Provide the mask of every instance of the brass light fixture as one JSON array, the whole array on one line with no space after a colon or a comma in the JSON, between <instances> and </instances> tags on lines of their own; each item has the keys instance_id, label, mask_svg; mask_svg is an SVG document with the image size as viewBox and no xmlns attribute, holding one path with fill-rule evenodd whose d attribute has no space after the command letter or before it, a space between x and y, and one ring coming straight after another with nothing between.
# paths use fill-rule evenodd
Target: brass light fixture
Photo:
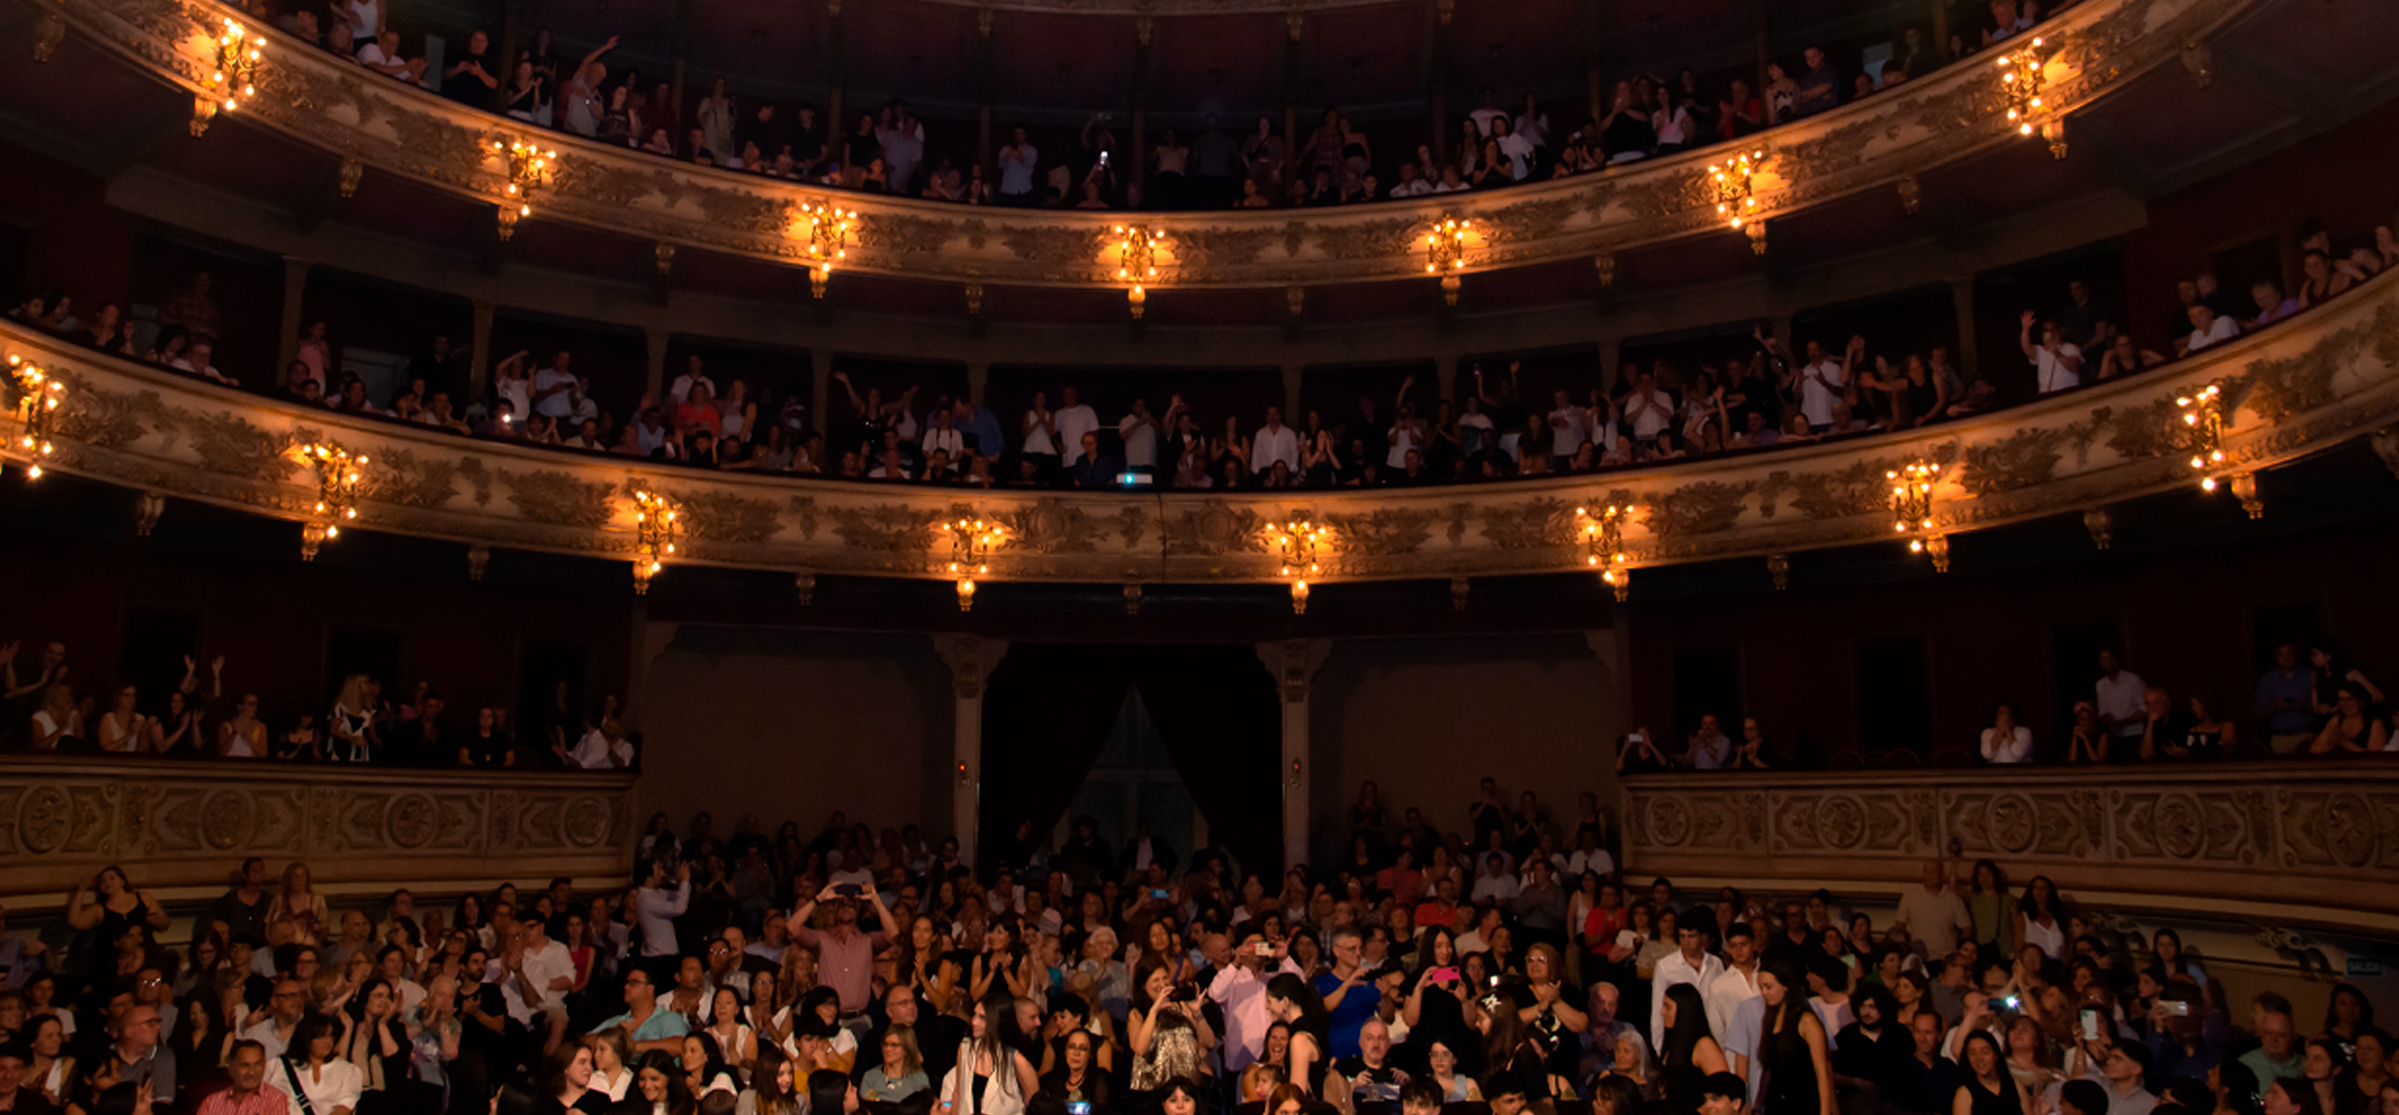
<instances>
[{"instance_id":1,"label":"brass light fixture","mask_svg":"<svg viewBox=\"0 0 2399 1115\"><path fill-rule=\"evenodd\" d=\"M1716 213L1732 231L1746 231L1751 239L1753 251L1761 256L1765 251L1764 222L1757 217L1758 203L1755 194L1754 177L1762 171L1766 156L1762 148L1750 153L1737 155L1723 163L1709 165L1710 183L1716 199Z\"/></svg>"},{"instance_id":2,"label":"brass light fixture","mask_svg":"<svg viewBox=\"0 0 2399 1115\"><path fill-rule=\"evenodd\" d=\"M38 480L43 474L41 460L54 454L52 432L65 392L65 385L59 378L38 366L24 362L21 357L10 355L8 359L10 378L16 389L14 412L19 429L14 440L15 448L27 458L28 480Z\"/></svg>"},{"instance_id":3,"label":"brass light fixture","mask_svg":"<svg viewBox=\"0 0 2399 1115\"><path fill-rule=\"evenodd\" d=\"M1611 587L1618 602L1626 600L1629 589L1629 569L1622 548L1622 521L1630 509L1610 504L1596 515L1581 506L1576 511L1584 547L1586 567L1600 570L1601 581Z\"/></svg>"},{"instance_id":4,"label":"brass light fixture","mask_svg":"<svg viewBox=\"0 0 2399 1115\"><path fill-rule=\"evenodd\" d=\"M1308 520L1288 520L1283 523L1268 523L1265 529L1269 542L1280 556L1280 576L1291 578L1291 596L1294 615L1304 615L1311 592L1310 579L1320 574L1323 551L1329 541L1331 529Z\"/></svg>"},{"instance_id":5,"label":"brass light fixture","mask_svg":"<svg viewBox=\"0 0 2399 1115\"><path fill-rule=\"evenodd\" d=\"M665 558L677 553L680 528L679 512L667 497L641 488L634 493L636 508L636 547L632 565L636 595L646 595L652 576L662 570Z\"/></svg>"},{"instance_id":6,"label":"brass light fixture","mask_svg":"<svg viewBox=\"0 0 2399 1115\"><path fill-rule=\"evenodd\" d=\"M2001 71L2002 91L2008 105L2007 118L2021 136L2041 135L2049 141L2054 158L2065 158L2066 150L2062 120L2051 115L2044 95L2046 61L2041 54L2044 39L2034 38L2026 45L2003 55L1997 63Z\"/></svg>"},{"instance_id":7,"label":"brass light fixture","mask_svg":"<svg viewBox=\"0 0 2399 1115\"><path fill-rule=\"evenodd\" d=\"M262 57L261 42L253 37L241 23L228 16L213 41L214 57L206 92L195 96L191 133L196 138L201 137L217 113L237 110L245 99L255 95L257 74Z\"/></svg>"},{"instance_id":8,"label":"brass light fixture","mask_svg":"<svg viewBox=\"0 0 2399 1115\"><path fill-rule=\"evenodd\" d=\"M2224 412L2222 384L2220 380L2193 394L2177 397L2176 403L2187 431L2186 439L2192 451L2189 466L2200 474L2200 488L2211 493L2218 488L2218 481L2211 471L2225 464L2226 457L2222 447L2223 434L2227 424L2227 417Z\"/></svg>"},{"instance_id":9,"label":"brass light fixture","mask_svg":"<svg viewBox=\"0 0 2399 1115\"><path fill-rule=\"evenodd\" d=\"M1118 262L1117 279L1132 283L1127 293L1128 305L1132 319L1139 320L1144 316L1146 302L1146 285L1158 277L1157 253L1165 244L1165 234L1139 225L1118 225L1113 229L1118 240L1117 248Z\"/></svg>"},{"instance_id":10,"label":"brass light fixture","mask_svg":"<svg viewBox=\"0 0 2399 1115\"><path fill-rule=\"evenodd\" d=\"M523 141L494 142L492 146L496 154L505 160L508 181L504 191L505 199L498 208L498 231L502 241L510 240L519 219L530 215L532 195L546 185L556 165L557 153Z\"/></svg>"},{"instance_id":11,"label":"brass light fixture","mask_svg":"<svg viewBox=\"0 0 2399 1115\"><path fill-rule=\"evenodd\" d=\"M807 222L806 235L812 296L820 300L825 297L835 263L846 259L847 240L857 227L859 216L857 211L844 209L830 203L802 202L800 209Z\"/></svg>"},{"instance_id":12,"label":"brass light fixture","mask_svg":"<svg viewBox=\"0 0 2399 1115\"><path fill-rule=\"evenodd\" d=\"M1438 275L1445 305L1457 306L1461 285L1460 272L1463 266L1468 237L1472 231L1472 221L1445 214L1426 235L1426 273Z\"/></svg>"},{"instance_id":13,"label":"brass light fixture","mask_svg":"<svg viewBox=\"0 0 2399 1115\"><path fill-rule=\"evenodd\" d=\"M315 468L318 493L302 532L302 561L312 561L325 541L338 538L342 524L357 520L357 492L365 467L370 463L368 457L353 454L338 443L324 442L301 446L300 455Z\"/></svg>"},{"instance_id":14,"label":"brass light fixture","mask_svg":"<svg viewBox=\"0 0 2399 1115\"><path fill-rule=\"evenodd\" d=\"M1919 458L1909 462L1897 470L1887 470L1887 477L1892 483L1891 508L1896 534L1917 536L1910 539L1910 552L1931 554L1937 571L1947 571L1947 537L1936 532L1933 516L1933 495L1942 468L1938 463Z\"/></svg>"},{"instance_id":15,"label":"brass light fixture","mask_svg":"<svg viewBox=\"0 0 2399 1115\"><path fill-rule=\"evenodd\" d=\"M988 575L990 554L1005 540L999 524L961 517L957 520L938 524L939 529L950 536L951 554L948 570L955 580L956 592L961 612L971 612L977 589L976 577Z\"/></svg>"}]
</instances>

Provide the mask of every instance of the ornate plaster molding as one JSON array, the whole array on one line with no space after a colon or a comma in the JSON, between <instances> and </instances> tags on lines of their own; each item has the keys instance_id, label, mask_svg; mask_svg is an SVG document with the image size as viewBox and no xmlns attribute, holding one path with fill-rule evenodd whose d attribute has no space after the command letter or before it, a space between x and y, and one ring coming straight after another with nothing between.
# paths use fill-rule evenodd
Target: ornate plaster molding
<instances>
[{"instance_id":1,"label":"ornate plaster molding","mask_svg":"<svg viewBox=\"0 0 2399 1115\"><path fill-rule=\"evenodd\" d=\"M136 863L143 887L217 884L245 856L307 861L319 885L431 878L549 877L561 874L623 875L630 870L637 824L633 774L513 774L285 765L256 761L195 762L153 759L48 759L15 755L0 765L0 858L9 862L12 893L72 889L112 862Z\"/></svg>"},{"instance_id":2,"label":"ornate plaster molding","mask_svg":"<svg viewBox=\"0 0 2399 1115\"><path fill-rule=\"evenodd\" d=\"M1123 584L1277 582L1280 568L1259 530L1265 522L1308 518L1333 528L1322 582L1498 576L1583 569L1577 506L1629 506L1621 546L1632 569L1658 565L1892 542L1885 471L1920 457L1945 463L1933 499L1937 533L1949 535L2086 510L2195 483L2174 398L2221 379L2232 410L2219 477L2253 474L2390 427L2399 414L2399 271L2287 324L2151 372L1944 426L1808 447L1553 479L1409 489L1116 493L935 488L699 471L607 456L458 438L395 422L362 420L253 395L61 344L56 338L0 323L6 351L60 372L71 386L47 467L124 487L301 521L317 494L293 447L330 439L369 457L355 527L491 546L631 559L634 490L662 492L680 505L687 536L673 561L816 573L948 579L949 549L935 524L967 516L997 523L1007 532L987 580Z\"/></svg>"},{"instance_id":3,"label":"ornate plaster molding","mask_svg":"<svg viewBox=\"0 0 2399 1115\"><path fill-rule=\"evenodd\" d=\"M1124 214L967 207L828 191L682 163L545 130L453 104L420 88L383 78L270 30L259 92L237 115L343 160L497 204L507 187L505 160L492 145L530 136L560 152L556 178L536 196L532 216L681 247L803 266L809 262L805 205L829 202L861 213L843 268L922 280L1059 287L1120 287L1112 229ZM1156 289L1273 288L1423 277L1422 233L1447 214L1473 222L1463 273L1580 259L1701 233L1724 234L1707 166L1725 152L1708 149L1560 181L1425 200L1319 210L1141 214L1145 227L1166 235ZM1762 133L1751 144L1768 154L1756 195L1762 220L1919 176L1938 166L2018 142L1995 73L1978 59L1896 91ZM2054 110L2071 114L2155 66L2179 63L2184 43L2203 39L2258 0L2085 0L2042 28L2052 54L2046 98ZM197 92L211 73L213 30L230 10L205 0L63 0L59 8L76 29L164 81Z\"/></svg>"},{"instance_id":4,"label":"ornate plaster molding","mask_svg":"<svg viewBox=\"0 0 2399 1115\"><path fill-rule=\"evenodd\" d=\"M2152 764L2130 779L2119 770L2079 767L1907 771L1636 776L1625 780L1622 830L1627 870L1644 875L1727 872L1816 886L1828 879L1912 882L1927 857L1945 856L1953 840L1966 860L1988 857L2008 864L2012 875L2050 874L2061 887L2180 897L2227 894L2258 903L2285 902L2389 917L2388 887L2399 883L2399 767L2369 760L2303 764Z\"/></svg>"}]
</instances>

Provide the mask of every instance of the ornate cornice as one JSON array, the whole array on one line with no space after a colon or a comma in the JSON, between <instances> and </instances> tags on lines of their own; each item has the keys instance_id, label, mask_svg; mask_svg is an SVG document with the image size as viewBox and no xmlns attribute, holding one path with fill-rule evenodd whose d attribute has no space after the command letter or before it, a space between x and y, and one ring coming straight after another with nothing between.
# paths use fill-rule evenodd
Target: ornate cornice
<instances>
[{"instance_id":1,"label":"ornate cornice","mask_svg":"<svg viewBox=\"0 0 2399 1115\"><path fill-rule=\"evenodd\" d=\"M267 857L278 871L285 861L305 860L319 885L432 878L547 878L563 874L621 877L630 870L636 826L633 775L625 773L551 774L329 767L298 768L264 761L194 762L156 759L68 759L13 756L0 766L0 856L10 864L9 889L14 893L72 889L114 861L135 864L142 887L222 884L230 865L251 854Z\"/></svg>"},{"instance_id":2,"label":"ornate cornice","mask_svg":"<svg viewBox=\"0 0 2399 1115\"><path fill-rule=\"evenodd\" d=\"M455 436L291 405L84 350L7 323L0 332L8 353L59 371L71 386L46 467L120 486L301 521L317 494L293 447L332 439L372 459L358 499L356 527L485 545L631 559L634 490L662 492L681 506L687 536L673 561L776 570L943 579L949 552L935 524L968 516L996 523L1007 533L989 579L1086 583L1266 583L1280 572L1259 530L1264 523L1305 517L1333 528L1324 581L1525 575L1583 568L1575 508L1610 504L1630 508L1621 543L1631 568L1892 541L1884 473L1918 457L1944 463L1932 516L1945 536L2082 511L2195 483L2174 398L2221 379L2232 411L2219 477L2253 474L2390 426L2399 412L2399 271L2292 322L2139 376L1942 426L1815 446L1556 479L1407 489L1142 494L937 488L709 472Z\"/></svg>"},{"instance_id":3,"label":"ornate cornice","mask_svg":"<svg viewBox=\"0 0 2399 1115\"><path fill-rule=\"evenodd\" d=\"M1782 880L1811 889L1831 880L1912 884L1927 857L1995 858L2018 878L2047 873L2061 887L2192 900L2211 894L2249 903L2348 911L2390 928L2389 886L2399 885L2399 771L2385 761L2292 764L2149 764L2132 780L2090 766L1958 770L1638 776L1625 780L1622 832L1627 872Z\"/></svg>"},{"instance_id":4,"label":"ornate cornice","mask_svg":"<svg viewBox=\"0 0 2399 1115\"><path fill-rule=\"evenodd\" d=\"M937 281L1061 287L1120 287L1111 230L1121 214L968 207L825 191L673 161L543 130L539 141L560 151L558 174L538 195L533 216L683 247L803 266L808 262L802 206L827 200L862 212L843 269ZM1144 222L1167 237L1158 288L1258 288L1423 277L1422 232L1447 214L1473 222L1464 273L1575 260L1722 228L1706 166L1723 152L1710 149L1555 182L1425 200L1316 210L1143 214ZM238 115L347 161L497 204L507 187L504 162L492 147L535 131L502 117L470 110L269 31L259 93ZM1767 174L1758 178L1758 216L1765 219L1898 182L2020 139L2007 120L2000 84L1988 65L1958 64L1911 86L1763 133L1750 142L1767 153ZM2201 39L2258 0L2086 0L2043 26L2053 58L2046 95L2053 111L2070 114L2152 67L2179 60L2184 43ZM203 45L228 10L203 0L63 0L59 7L77 29L161 79L196 93L214 65Z\"/></svg>"}]
</instances>

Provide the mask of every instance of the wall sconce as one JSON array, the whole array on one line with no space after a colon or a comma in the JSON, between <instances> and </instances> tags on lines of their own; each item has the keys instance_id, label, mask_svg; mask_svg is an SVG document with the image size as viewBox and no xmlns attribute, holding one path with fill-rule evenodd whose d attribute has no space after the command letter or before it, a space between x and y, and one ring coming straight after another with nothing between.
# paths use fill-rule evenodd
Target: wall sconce
<instances>
[{"instance_id":1,"label":"wall sconce","mask_svg":"<svg viewBox=\"0 0 2399 1115\"><path fill-rule=\"evenodd\" d=\"M1594 256L1594 268L1601 288L1609 288L1614 285L1617 275L1617 260L1613 252L1603 251Z\"/></svg>"},{"instance_id":2,"label":"wall sconce","mask_svg":"<svg viewBox=\"0 0 2399 1115\"><path fill-rule=\"evenodd\" d=\"M1426 273L1439 275L1445 305L1456 306L1462 283L1458 273L1462 268L1468 237L1472 230L1471 221L1446 215L1426 234Z\"/></svg>"},{"instance_id":3,"label":"wall sconce","mask_svg":"<svg viewBox=\"0 0 2399 1115\"><path fill-rule=\"evenodd\" d=\"M827 203L803 202L800 209L807 222L806 236L812 297L823 300L836 261L845 260L847 240L858 225L859 213Z\"/></svg>"},{"instance_id":4,"label":"wall sconce","mask_svg":"<svg viewBox=\"0 0 2399 1115\"><path fill-rule=\"evenodd\" d=\"M1164 234L1138 225L1113 227L1118 240L1117 248L1118 262L1117 279L1132 283L1127 295L1130 314L1133 320L1142 320L1145 311L1146 297L1145 285L1158 278L1157 255L1167 239Z\"/></svg>"},{"instance_id":5,"label":"wall sconce","mask_svg":"<svg viewBox=\"0 0 2399 1115\"><path fill-rule=\"evenodd\" d=\"M1934 534L1921 541L1921 548L1930 558L1936 573L1945 574L1950 571L1950 551L1949 538L1943 534Z\"/></svg>"},{"instance_id":6,"label":"wall sconce","mask_svg":"<svg viewBox=\"0 0 2399 1115\"><path fill-rule=\"evenodd\" d=\"M1321 572L1322 549L1330 537L1329 528L1315 524L1310 520L1291 520L1281 524L1268 523L1264 529L1281 560L1280 576L1293 578L1291 593L1294 615L1303 615L1312 589L1307 579Z\"/></svg>"},{"instance_id":7,"label":"wall sconce","mask_svg":"<svg viewBox=\"0 0 2399 1115\"><path fill-rule=\"evenodd\" d=\"M1586 550L1586 566L1607 571L1625 562L1625 555L1622 551L1622 520L1627 510L1611 504L1596 516L1585 508L1577 507L1576 514L1581 525L1580 530Z\"/></svg>"},{"instance_id":8,"label":"wall sconce","mask_svg":"<svg viewBox=\"0 0 2399 1115\"><path fill-rule=\"evenodd\" d=\"M255 95L255 85L262 54L260 42L252 38L242 23L226 17L214 41L214 62L206 93L195 96L191 133L196 139L203 136L209 124L219 111L234 112L245 99Z\"/></svg>"},{"instance_id":9,"label":"wall sconce","mask_svg":"<svg viewBox=\"0 0 2399 1115\"><path fill-rule=\"evenodd\" d=\"M530 215L530 202L535 192L544 186L555 167L557 153L553 150L546 151L533 144L517 141L504 144L494 140L493 149L506 163L507 184L504 190L505 200L498 206L498 228L501 241L509 241L519 219Z\"/></svg>"},{"instance_id":10,"label":"wall sconce","mask_svg":"<svg viewBox=\"0 0 2399 1115\"><path fill-rule=\"evenodd\" d=\"M324 541L338 539L341 524L355 520L357 491L364 467L370 463L366 456L355 456L339 444L329 442L307 445L300 449L300 455L314 467L318 481L318 496L312 508L312 517L302 527L302 555L304 561L313 561Z\"/></svg>"},{"instance_id":11,"label":"wall sconce","mask_svg":"<svg viewBox=\"0 0 2399 1115\"><path fill-rule=\"evenodd\" d=\"M1716 211L1732 230L1739 231L1754 217L1757 207L1753 178L1761 170L1765 156L1761 148L1753 153L1738 155L1724 164L1711 164L1708 169L1714 194L1717 200Z\"/></svg>"},{"instance_id":12,"label":"wall sconce","mask_svg":"<svg viewBox=\"0 0 2399 1115\"><path fill-rule=\"evenodd\" d=\"M1147 293L1142 285L1134 285L1127 293L1128 304L1130 315L1133 320L1138 321L1144 317Z\"/></svg>"},{"instance_id":13,"label":"wall sconce","mask_svg":"<svg viewBox=\"0 0 2399 1115\"><path fill-rule=\"evenodd\" d=\"M652 577L663 569L664 558L676 554L680 532L679 512L668 498L645 489L634 492L636 507L636 547L632 565L636 594L645 596Z\"/></svg>"},{"instance_id":14,"label":"wall sconce","mask_svg":"<svg viewBox=\"0 0 2399 1115\"><path fill-rule=\"evenodd\" d=\"M1927 532L1932 529L1932 495L1940 470L1938 463L1917 458L1897 470L1887 470L1887 477L1892 483L1891 507L1896 533ZM1915 551L1921 551L1922 545L1919 541L1910 547Z\"/></svg>"},{"instance_id":15,"label":"wall sconce","mask_svg":"<svg viewBox=\"0 0 2399 1115\"><path fill-rule=\"evenodd\" d=\"M2002 56L1997 63L2001 71L2002 91L2008 105L2007 118L2021 136L2028 137L2039 134L2049 141L2053 158L2065 158L2066 146L2062 119L2040 119L2048 114L2048 107L2043 96L2046 62L2040 53L2045 40L2035 37L2029 44Z\"/></svg>"},{"instance_id":16,"label":"wall sconce","mask_svg":"<svg viewBox=\"0 0 2399 1115\"><path fill-rule=\"evenodd\" d=\"M951 557L947 570L955 579L956 594L961 612L971 612L977 588L974 577L988 574L988 561L991 554L1003 541L1003 534L998 525L978 519L961 518L955 521L939 523L938 528L950 537Z\"/></svg>"},{"instance_id":17,"label":"wall sconce","mask_svg":"<svg viewBox=\"0 0 2399 1115\"><path fill-rule=\"evenodd\" d=\"M2259 492L2256 473L2243 472L2231 477L2229 485L2231 492L2240 502L2243 509L2252 521L2263 519L2265 507Z\"/></svg>"},{"instance_id":18,"label":"wall sconce","mask_svg":"<svg viewBox=\"0 0 2399 1115\"><path fill-rule=\"evenodd\" d=\"M25 363L20 356L10 355L8 359L10 378L16 389L14 412L20 428L14 441L17 449L27 457L27 475L29 480L38 480L43 474L41 460L54 454L52 434L66 388L59 378L36 365Z\"/></svg>"},{"instance_id":19,"label":"wall sconce","mask_svg":"<svg viewBox=\"0 0 2399 1115\"><path fill-rule=\"evenodd\" d=\"M1299 789L1303 782L1303 764L1301 759L1294 758L1290 764L1287 787L1291 789Z\"/></svg>"},{"instance_id":20,"label":"wall sconce","mask_svg":"<svg viewBox=\"0 0 2399 1115\"><path fill-rule=\"evenodd\" d=\"M957 784L961 786L968 786L972 785L968 763L962 760L956 763L956 772Z\"/></svg>"},{"instance_id":21,"label":"wall sconce","mask_svg":"<svg viewBox=\"0 0 2399 1115\"><path fill-rule=\"evenodd\" d=\"M2186 428L2186 440L2192 451L2189 466L2201 474L2200 488L2212 493L2219 484L2211 470L2226 463L2221 441L2228 420L2223 406L2222 380L2218 380L2195 394L2177 397L2176 404Z\"/></svg>"}]
</instances>

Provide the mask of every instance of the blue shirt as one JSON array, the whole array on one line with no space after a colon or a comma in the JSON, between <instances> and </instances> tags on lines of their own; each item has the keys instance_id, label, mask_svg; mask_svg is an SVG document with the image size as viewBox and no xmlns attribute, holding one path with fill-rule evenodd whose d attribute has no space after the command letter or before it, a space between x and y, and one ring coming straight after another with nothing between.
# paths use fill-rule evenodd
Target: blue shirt
<instances>
[{"instance_id":1,"label":"blue shirt","mask_svg":"<svg viewBox=\"0 0 2399 1115\"><path fill-rule=\"evenodd\" d=\"M974 438L976 455L988 458L997 458L1004 450L1003 434L998 419L988 408L977 407L969 419L958 427Z\"/></svg>"},{"instance_id":2,"label":"blue shirt","mask_svg":"<svg viewBox=\"0 0 2399 1115\"><path fill-rule=\"evenodd\" d=\"M2255 703L2257 713L2264 714L2278 700L2295 701L2300 708L2273 712L2269 720L2270 732L2278 735L2308 732L2313 729L2313 714L2306 710L2313 706L2313 674L2306 670L2283 671L2276 669L2264 673L2257 683Z\"/></svg>"},{"instance_id":3,"label":"blue shirt","mask_svg":"<svg viewBox=\"0 0 2399 1115\"><path fill-rule=\"evenodd\" d=\"M682 1037L689 1033L688 1024L682 1015L661 1005L654 1008L648 1019L630 1033L629 1038L634 1044ZM631 1020L630 1011L602 1021L594 1030L605 1030Z\"/></svg>"},{"instance_id":4,"label":"blue shirt","mask_svg":"<svg viewBox=\"0 0 2399 1115\"><path fill-rule=\"evenodd\" d=\"M1367 973L1351 987L1338 1006L1329 1009L1329 1058L1334 1059L1360 1057L1359 1036L1363 1023L1375 1016L1381 994ZM1328 971L1317 976L1313 982L1315 990L1321 995L1329 995L1341 986L1342 981Z\"/></svg>"}]
</instances>

